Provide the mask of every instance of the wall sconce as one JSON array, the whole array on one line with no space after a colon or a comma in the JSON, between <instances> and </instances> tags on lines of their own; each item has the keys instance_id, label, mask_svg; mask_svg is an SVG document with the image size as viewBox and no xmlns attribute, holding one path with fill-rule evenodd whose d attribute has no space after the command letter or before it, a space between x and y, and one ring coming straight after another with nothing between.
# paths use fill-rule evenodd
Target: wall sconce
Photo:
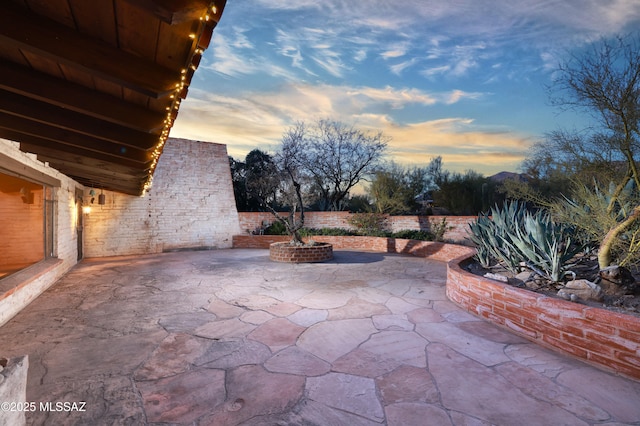
<instances>
[{"instance_id":1,"label":"wall sconce","mask_svg":"<svg viewBox=\"0 0 640 426\"><path fill-rule=\"evenodd\" d=\"M91 210L91 207L89 206L82 206L82 210L83 214L90 214Z\"/></svg>"}]
</instances>

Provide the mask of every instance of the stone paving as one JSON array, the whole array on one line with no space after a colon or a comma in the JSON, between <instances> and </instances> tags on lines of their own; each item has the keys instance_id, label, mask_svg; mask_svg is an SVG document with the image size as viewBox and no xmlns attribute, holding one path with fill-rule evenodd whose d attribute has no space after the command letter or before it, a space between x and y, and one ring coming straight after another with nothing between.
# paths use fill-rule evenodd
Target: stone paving
<instances>
[{"instance_id":1,"label":"stone paving","mask_svg":"<svg viewBox=\"0 0 640 426\"><path fill-rule=\"evenodd\" d=\"M388 254L337 251L333 261L319 264L281 264L268 261L268 251L243 249L171 253L158 255L85 260L0 330L1 356L30 355L28 401L86 402L86 412L57 412L37 410L27 416L29 425L316 425L320 426L425 425L607 425L640 424L640 382L621 378L537 346L466 313L447 300L444 293L446 266L440 262Z\"/></svg>"}]
</instances>

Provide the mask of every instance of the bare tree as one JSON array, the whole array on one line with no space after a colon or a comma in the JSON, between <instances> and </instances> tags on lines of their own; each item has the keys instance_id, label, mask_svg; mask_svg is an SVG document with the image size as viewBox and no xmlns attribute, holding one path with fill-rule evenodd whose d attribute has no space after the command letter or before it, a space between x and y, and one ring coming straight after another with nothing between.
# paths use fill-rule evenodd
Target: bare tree
<instances>
[{"instance_id":1,"label":"bare tree","mask_svg":"<svg viewBox=\"0 0 640 426\"><path fill-rule=\"evenodd\" d=\"M280 222L284 224L287 231L292 238L292 244L303 244L299 231L304 225L304 201L303 197L302 186L304 179L304 170L300 160L303 156L304 145L303 140L304 135L303 129L295 127L286 131L283 137L281 146L276 158L276 162L281 172L281 176L283 177L281 189L284 196L285 204L289 205L288 217L284 218L279 213L272 209L272 212Z\"/></svg>"},{"instance_id":2,"label":"bare tree","mask_svg":"<svg viewBox=\"0 0 640 426\"><path fill-rule=\"evenodd\" d=\"M273 158L273 162L259 161L258 172L253 173L248 166L246 180L249 194L260 199L263 207L273 213L276 219L284 225L294 244L303 244L299 231L304 226L305 208L312 200L314 191L320 191L325 206L337 210L349 192L378 162L386 146L386 141L381 133L371 134L361 131L337 122L321 120L315 125L309 127L302 121L285 131L278 151ZM265 170L265 164L276 170Z\"/></svg>"},{"instance_id":3,"label":"bare tree","mask_svg":"<svg viewBox=\"0 0 640 426\"><path fill-rule=\"evenodd\" d=\"M559 67L553 87L556 94L553 98L555 105L583 110L591 114L594 125L585 141L592 145L575 147L575 142L586 139L573 139L573 143L563 144L566 149L573 147L578 152L594 152L593 148L606 152L605 157L613 158L620 157L626 165L626 170L619 181L607 208L607 212L611 213L618 201L618 197L630 180L635 182L636 188L640 188L640 176L636 162L639 147L640 103L640 38L636 36L618 37L614 40L603 40L593 45L590 50L583 54L573 56ZM640 206L636 206L628 217L607 232L600 244L599 262L601 269L611 264L611 246L614 240L633 225L640 217ZM562 138L556 138L556 142L571 139L559 133ZM581 157L576 154L576 160Z\"/></svg>"},{"instance_id":4,"label":"bare tree","mask_svg":"<svg viewBox=\"0 0 640 426\"><path fill-rule=\"evenodd\" d=\"M379 163L386 149L388 139L380 132L367 132L337 121L322 119L311 125L301 122L295 125L292 131L299 135L301 140L301 151L298 160L300 166L311 179L315 189L319 194L320 201L319 205L322 210L341 210L341 204L348 195L350 190L366 177L371 174Z\"/></svg>"}]
</instances>

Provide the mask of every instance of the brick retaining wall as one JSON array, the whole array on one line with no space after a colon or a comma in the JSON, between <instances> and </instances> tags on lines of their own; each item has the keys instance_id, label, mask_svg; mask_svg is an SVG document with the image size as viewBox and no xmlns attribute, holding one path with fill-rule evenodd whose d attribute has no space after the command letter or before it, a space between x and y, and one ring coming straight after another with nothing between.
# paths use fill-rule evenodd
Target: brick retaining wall
<instances>
[{"instance_id":1,"label":"brick retaining wall","mask_svg":"<svg viewBox=\"0 0 640 426\"><path fill-rule=\"evenodd\" d=\"M392 238L349 236L315 236L310 238L315 241L331 243L335 249L342 249L407 254L422 257L429 257L435 260L446 261L464 254L473 253L473 249L459 245L434 242ZM251 235L235 235L233 239L233 248L253 248L268 249L271 243L290 240L289 236Z\"/></svg>"},{"instance_id":2,"label":"brick retaining wall","mask_svg":"<svg viewBox=\"0 0 640 426\"><path fill-rule=\"evenodd\" d=\"M388 216L389 231L395 232L406 230L431 230L433 225L439 225L444 218L449 228L443 237L448 241L462 242L466 240L468 224L477 218L473 216L419 216ZM345 211L327 212L310 211L305 213L305 227L314 229L331 228L337 228L353 230L355 228L349 224L349 218L353 213ZM237 212L241 231L248 234L265 227L277 221L270 212Z\"/></svg>"},{"instance_id":3,"label":"brick retaining wall","mask_svg":"<svg viewBox=\"0 0 640 426\"><path fill-rule=\"evenodd\" d=\"M449 262L446 290L448 298L470 312L506 328L515 333L544 346L561 350L586 361L636 379L640 379L640 317L624 314L571 302L528 291L466 272L459 266L466 258L462 257Z\"/></svg>"},{"instance_id":4,"label":"brick retaining wall","mask_svg":"<svg viewBox=\"0 0 640 426\"><path fill-rule=\"evenodd\" d=\"M472 274L464 270L460 265L474 254L473 248L459 245L391 238L318 236L312 238L316 241L333 243L334 249L346 249L392 253L408 254L447 262L447 273L446 294L449 299L471 313L505 328L514 333L543 346L566 353L589 363L635 379L640 380L640 317L618 313L542 295ZM264 236L242 235L233 237L233 248L268 248L271 242L288 240L287 236Z\"/></svg>"}]
</instances>

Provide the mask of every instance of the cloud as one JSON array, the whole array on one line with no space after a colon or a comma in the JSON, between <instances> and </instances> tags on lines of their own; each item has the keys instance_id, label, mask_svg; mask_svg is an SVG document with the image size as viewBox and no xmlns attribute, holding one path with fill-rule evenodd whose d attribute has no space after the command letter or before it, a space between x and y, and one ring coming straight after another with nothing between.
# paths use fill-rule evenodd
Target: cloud
<instances>
[{"instance_id":1,"label":"cloud","mask_svg":"<svg viewBox=\"0 0 640 426\"><path fill-rule=\"evenodd\" d=\"M464 99L477 99L481 98L484 94L477 92L473 92L471 93L460 90L453 90L453 91L444 96L444 102L449 105L454 104Z\"/></svg>"},{"instance_id":2,"label":"cloud","mask_svg":"<svg viewBox=\"0 0 640 426\"><path fill-rule=\"evenodd\" d=\"M405 61L398 64L392 65L389 67L392 73L399 75L406 69L412 66L418 62L417 58L412 58L409 60Z\"/></svg>"},{"instance_id":3,"label":"cloud","mask_svg":"<svg viewBox=\"0 0 640 426\"><path fill-rule=\"evenodd\" d=\"M254 46L243 42L238 43L233 41L233 37L227 37L226 35L218 33L215 40L212 49L212 60L208 61L205 56L200 67L201 69L214 71L225 76L234 77L266 73L272 76L278 76L287 79L293 79L294 75L291 71L259 55L253 54ZM244 50L252 50L251 54L242 51ZM204 72L200 71L198 77Z\"/></svg>"},{"instance_id":4,"label":"cloud","mask_svg":"<svg viewBox=\"0 0 640 426\"><path fill-rule=\"evenodd\" d=\"M515 170L525 157L528 148L532 142L531 136L523 135L513 131L500 131L484 130L475 126L473 120L465 118L449 118L445 119L421 122L403 126L396 126L386 129L385 133L393 138L389 148L393 157L399 162L414 165L426 166L433 157L442 156L445 169L460 172L470 169L489 175L505 170Z\"/></svg>"},{"instance_id":5,"label":"cloud","mask_svg":"<svg viewBox=\"0 0 640 426\"><path fill-rule=\"evenodd\" d=\"M380 54L383 59L391 59L401 57L406 55L410 47L408 42L405 41L397 43L391 43L387 46L383 46L385 50Z\"/></svg>"},{"instance_id":6,"label":"cloud","mask_svg":"<svg viewBox=\"0 0 640 426\"><path fill-rule=\"evenodd\" d=\"M433 2L403 0L402 5L384 0L351 1L347 0L247 0L229 2L188 94L171 135L227 143L231 154L277 144L284 130L296 121L330 117L368 129L381 130L393 137L392 152L400 161L428 163L431 156L442 155L447 167L470 167L482 171L482 167L516 166L532 136L525 131L516 131L511 126L541 129L546 123L529 124L519 116L545 116L529 109L538 108L532 91L540 88L568 48L578 47L602 35L633 30L640 18L640 3L636 0L613 0L606 2L575 0L465 0ZM482 107L472 108L477 100L484 100Z\"/></svg>"},{"instance_id":7,"label":"cloud","mask_svg":"<svg viewBox=\"0 0 640 426\"><path fill-rule=\"evenodd\" d=\"M414 89L355 87L301 84L287 84L275 92L254 93L250 96L227 96L199 91L190 94L189 98L182 103L179 117L172 131L171 136L229 144L229 154L241 159L253 148L272 149L277 146L284 131L298 120L309 121L327 117L353 124L365 130L380 131L391 138L390 152L399 162L426 165L433 156L442 155L449 170L461 170L473 163L476 170L484 173L497 168L513 170L522 159L529 142L528 138L503 129L484 129L471 118L448 118L402 124L393 117L394 110L412 105L427 107L453 99L474 98L479 94L469 94L460 90L449 93L430 94Z\"/></svg>"},{"instance_id":8,"label":"cloud","mask_svg":"<svg viewBox=\"0 0 640 426\"><path fill-rule=\"evenodd\" d=\"M359 62L361 62L367 58L367 53L366 49L360 49L358 50L357 50L353 57L354 61Z\"/></svg>"}]
</instances>

